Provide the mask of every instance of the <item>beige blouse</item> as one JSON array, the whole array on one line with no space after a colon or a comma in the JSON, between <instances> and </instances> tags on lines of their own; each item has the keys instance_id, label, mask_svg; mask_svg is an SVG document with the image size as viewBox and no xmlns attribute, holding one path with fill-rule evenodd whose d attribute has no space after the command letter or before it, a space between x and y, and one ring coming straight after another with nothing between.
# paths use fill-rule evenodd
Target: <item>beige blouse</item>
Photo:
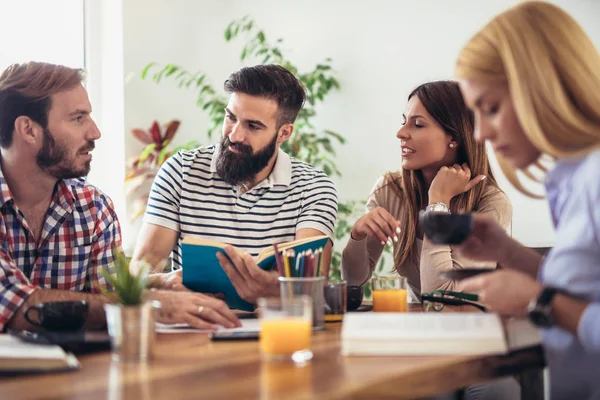
<instances>
[{"instance_id":1,"label":"beige blouse","mask_svg":"<svg viewBox=\"0 0 600 400\"><path fill-rule=\"evenodd\" d=\"M407 278L409 286L409 296L410 302L418 302L421 292L429 293L436 289L461 291L460 281L445 280L439 277L440 272L450 270L459 270L465 268L471 268L494 269L497 264L471 260L461 255L453 246L443 245L434 245L425 236L424 240L417 239L417 247L420 255L418 264L408 261L401 265L395 265L399 274ZM342 275L349 285L363 285L371 276L383 251L383 247L379 240L368 237L359 241L350 238L342 254ZM477 212L490 215L501 225L509 231L512 217L512 206L507 196L499 190L491 186L485 193L479 204ZM399 198L394 192L390 185L384 185L384 176L377 181L367 201L366 210L368 212L379 206L384 208L393 216L397 218L402 214L402 205Z\"/></svg>"}]
</instances>

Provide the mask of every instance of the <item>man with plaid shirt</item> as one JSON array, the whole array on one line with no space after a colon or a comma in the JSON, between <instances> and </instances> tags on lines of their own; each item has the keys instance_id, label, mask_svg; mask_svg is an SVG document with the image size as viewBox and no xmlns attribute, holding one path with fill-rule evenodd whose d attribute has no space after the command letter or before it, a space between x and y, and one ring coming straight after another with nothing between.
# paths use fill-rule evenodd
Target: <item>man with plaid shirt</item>
<instances>
[{"instance_id":1,"label":"man with plaid shirt","mask_svg":"<svg viewBox=\"0 0 600 400\"><path fill-rule=\"evenodd\" d=\"M53 301L86 300L90 307L86 328L102 327L106 323L103 308L108 299L99 293L103 289L111 290L101 273L103 267L112 272L113 248L121 248L121 234L119 222L110 198L93 186L86 184L84 177L89 173L94 142L102 136L90 115L91 109L87 93L82 84L83 71L53 64L31 62L9 66L0 77L0 332L8 327L14 329L35 329L25 319L22 310L36 303ZM149 297L162 302L158 320L165 323L184 322L199 328L215 328L217 324L229 327L240 326L239 321L222 301L201 294L189 292L153 291Z\"/></svg>"}]
</instances>

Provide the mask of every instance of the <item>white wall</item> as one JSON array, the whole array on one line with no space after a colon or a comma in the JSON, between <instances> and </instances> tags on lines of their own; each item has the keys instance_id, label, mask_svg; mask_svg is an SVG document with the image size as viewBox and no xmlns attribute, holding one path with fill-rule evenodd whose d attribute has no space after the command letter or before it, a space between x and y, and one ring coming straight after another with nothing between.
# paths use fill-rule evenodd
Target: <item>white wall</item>
<instances>
[{"instance_id":1,"label":"white wall","mask_svg":"<svg viewBox=\"0 0 600 400\"><path fill-rule=\"evenodd\" d=\"M227 44L223 37L224 29L231 20L249 15L265 30L268 39L284 38L284 47L290 57L302 70L327 57L332 57L343 89L328 99L318 118L319 127L339 132L348 138L348 144L341 149L338 162L344 177L337 181L340 199L364 199L378 175L388 170L398 168L400 161L399 143L395 137L408 94L416 85L431 80L452 78L456 56L464 42L493 16L517 1L499 0L480 2L465 0L435 0L423 1L379 0L351 2L343 0L306 0L300 1L244 0L127 0L124 5L124 32L125 72L138 74L147 62L175 63L192 70L200 69L208 73L216 87L220 87L229 74L242 66L238 60L242 40ZM206 144L206 117L195 105L194 96L165 83L159 86L137 79L129 80L125 90L125 130L137 127L148 127L153 119L163 122L176 118L183 120L179 140L183 142L194 138ZM516 194L504 180L500 179L513 202L515 209L513 234L529 246L550 246L554 240L545 202L526 199ZM583 26L598 46L600 42L600 1L564 0L556 2L570 12ZM127 154L132 155L141 150L141 145L127 137Z\"/></svg>"},{"instance_id":2,"label":"white wall","mask_svg":"<svg viewBox=\"0 0 600 400\"><path fill-rule=\"evenodd\" d=\"M84 55L83 0L54 0L50 2L46 0L0 0L0 36L2 40L0 47L0 71L4 70L9 65L33 60L62 64L76 68L84 67Z\"/></svg>"}]
</instances>

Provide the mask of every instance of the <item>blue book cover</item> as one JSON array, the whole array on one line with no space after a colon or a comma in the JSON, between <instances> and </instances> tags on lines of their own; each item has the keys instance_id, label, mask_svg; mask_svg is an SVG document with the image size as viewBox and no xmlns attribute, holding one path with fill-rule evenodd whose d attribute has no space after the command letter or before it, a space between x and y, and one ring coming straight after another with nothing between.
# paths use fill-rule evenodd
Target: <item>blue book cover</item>
<instances>
[{"instance_id":1,"label":"blue book cover","mask_svg":"<svg viewBox=\"0 0 600 400\"><path fill-rule=\"evenodd\" d=\"M222 293L225 297L225 301L231 309L254 311L254 305L240 298L220 264L216 256L217 251L225 254L223 248L225 244L212 240L192 238L183 238L182 245L183 284L188 288L196 292L217 294ZM315 251L320 248L324 248L329 238L325 236L316 236L311 238L301 239L296 241L278 244L278 249L282 251L292 249L298 254L303 251L311 250ZM269 270L276 269L276 264L273 247L271 246L261 252L256 258L257 264L263 270Z\"/></svg>"}]
</instances>

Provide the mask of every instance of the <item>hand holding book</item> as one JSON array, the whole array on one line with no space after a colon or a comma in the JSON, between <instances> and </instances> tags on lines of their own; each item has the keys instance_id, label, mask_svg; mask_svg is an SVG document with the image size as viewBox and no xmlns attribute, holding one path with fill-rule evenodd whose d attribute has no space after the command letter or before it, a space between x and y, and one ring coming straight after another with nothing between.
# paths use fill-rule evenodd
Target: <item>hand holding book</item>
<instances>
[{"instance_id":1,"label":"hand holding book","mask_svg":"<svg viewBox=\"0 0 600 400\"><path fill-rule=\"evenodd\" d=\"M225 244L217 241L186 237L182 240L183 284L191 290L204 293L223 293L227 304L231 308L249 311L254 310L253 301L259 291L271 289L260 289L260 280L263 279L262 285L269 285L270 280L277 281L275 249L271 246L265 248L255 259L240 249ZM296 255L310 250L314 253L318 248L323 248L329 240L328 236L315 236L290 242L278 244L279 251L293 250ZM236 280L236 285L232 284L232 277ZM258 297L269 294L262 292ZM278 286L273 286L273 290L278 289ZM255 285L252 289L249 285Z\"/></svg>"},{"instance_id":2,"label":"hand holding book","mask_svg":"<svg viewBox=\"0 0 600 400\"><path fill-rule=\"evenodd\" d=\"M254 304L258 298L263 297L277 296L279 293L279 285L276 271L266 271L260 268L254 259L250 254L246 253L241 254L231 246L228 245L224 247L225 254L218 251L216 255L221 267L228 277L235 290L240 297L247 302Z\"/></svg>"}]
</instances>

